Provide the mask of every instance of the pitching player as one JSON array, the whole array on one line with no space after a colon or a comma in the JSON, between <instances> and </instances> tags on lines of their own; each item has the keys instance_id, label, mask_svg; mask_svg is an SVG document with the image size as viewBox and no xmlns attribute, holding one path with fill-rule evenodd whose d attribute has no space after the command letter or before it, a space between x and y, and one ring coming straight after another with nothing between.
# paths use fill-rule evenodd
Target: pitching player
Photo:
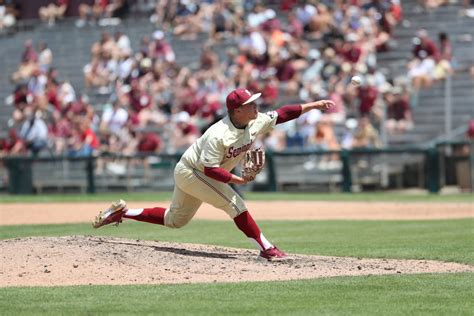
<instances>
[{"instance_id":1,"label":"pitching player","mask_svg":"<svg viewBox=\"0 0 474 316\"><path fill-rule=\"evenodd\" d=\"M303 104L282 106L275 111L264 113L258 113L255 101L260 97L262 93L252 94L247 90L239 88L230 92L225 100L229 115L210 127L183 155L174 170L175 186L171 205L167 208L158 207L134 209L128 208L123 200L113 203L110 208L100 212L93 222L93 227L97 228L112 223L118 224L125 218L162 225L172 228L179 228L187 224L195 214L201 204L205 202L225 211L234 221L236 225L260 250L259 257L271 261L285 258L286 254L270 243L265 237L250 214L241 197L230 187L230 183L241 185L253 180L253 177L243 177L229 173L242 159L255 141L258 135L271 131L275 125L297 118L303 113L315 109L326 110L335 104L331 101L324 100Z\"/></svg>"}]
</instances>

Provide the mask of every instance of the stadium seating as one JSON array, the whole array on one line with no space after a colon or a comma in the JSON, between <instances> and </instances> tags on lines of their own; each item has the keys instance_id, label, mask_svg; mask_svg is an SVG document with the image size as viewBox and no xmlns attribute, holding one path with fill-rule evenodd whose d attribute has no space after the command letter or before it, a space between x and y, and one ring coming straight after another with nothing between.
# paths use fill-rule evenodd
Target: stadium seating
<instances>
[{"instance_id":1,"label":"stadium seating","mask_svg":"<svg viewBox=\"0 0 474 316\"><path fill-rule=\"evenodd\" d=\"M12 108L5 106L3 101L14 89L9 80L10 74L15 71L20 61L20 54L25 40L32 38L36 46L39 41L47 42L53 53L54 67L58 68L61 80L70 80L77 94L86 93L99 112L103 103L107 101L109 95L100 95L85 89L82 68L89 62L91 45L99 39L101 32L106 31L113 33L119 29L129 36L133 47L137 47L142 36L152 34L154 27L147 19L130 17L117 27L87 27L80 29L75 28L73 20L65 19L54 29L39 24L7 37L1 38L0 53L2 57L0 64L3 73L0 77L0 120L1 128L0 137L5 136L6 124L12 113ZM439 31L445 31L450 36L453 46L456 73L452 80L453 127L467 126L468 119L474 117L472 102L474 98L474 82L465 69L474 63L474 19L459 17L460 3L440 8L430 13L417 13L413 9L417 4L416 0L403 1L405 22L396 28L394 35L395 44L390 52L378 54L378 64L394 76L405 76L407 62L411 57L412 39L418 29L425 28L431 37L435 39ZM444 133L444 103L445 90L444 81L427 90L421 91L418 105L413 111L415 126L413 130L401 135L390 136L389 141L391 145L424 144ZM58 186L66 190L70 187L75 190L84 191L87 185L83 165L51 164L34 166L35 187L45 190L53 186ZM307 178L307 183L314 185L326 184L333 185L341 181L339 170L321 170L317 168L311 168L311 159L305 159L294 164L291 160L278 161L277 164L288 164L287 168L281 168L280 179L285 179L286 183L280 182L281 186L292 186L292 177L299 180L303 176ZM111 189L110 184L115 182L117 189L144 188L161 189L172 187L171 174L164 174L158 167L152 173L161 179L148 184L144 178L144 168L134 166L132 174L113 176L112 182L110 174L96 177L98 188ZM176 53L177 62L193 68L197 66L196 56L200 56L201 46L208 34L200 34L197 39L184 41L168 37ZM235 44L235 40L227 39L212 48L223 59L227 49ZM58 177L45 177L53 171ZM278 12L278 16L284 20L284 13ZM466 34L471 35L471 41L466 41ZM318 41L312 41L313 46L319 46ZM295 101L280 99L282 103ZM64 182L56 180L64 177ZM336 128L337 135L341 127ZM378 178L371 182L380 182ZM401 172L394 169L392 173ZM299 166L292 169L291 165Z\"/></svg>"},{"instance_id":2,"label":"stadium seating","mask_svg":"<svg viewBox=\"0 0 474 316\"><path fill-rule=\"evenodd\" d=\"M474 82L466 71L467 67L474 64L474 19L460 16L461 3L439 8L429 13L414 11L419 1L403 1L404 17L410 23L397 27L394 34L396 42L392 51L378 55L378 63L389 70L395 76L406 74L406 64L411 56L412 40L417 30L423 28L427 30L431 38L437 41L437 33L444 31L449 35L453 46L453 60L456 73L452 79L453 128L466 126L469 119L474 117L474 108L472 104L474 97ZM412 110L415 126L413 130L401 135L394 135L389 139L391 144L425 143L443 134L444 130L444 103L445 90L444 81L437 84L428 90L421 91L418 106ZM470 42L465 40L471 38Z\"/></svg>"}]
</instances>

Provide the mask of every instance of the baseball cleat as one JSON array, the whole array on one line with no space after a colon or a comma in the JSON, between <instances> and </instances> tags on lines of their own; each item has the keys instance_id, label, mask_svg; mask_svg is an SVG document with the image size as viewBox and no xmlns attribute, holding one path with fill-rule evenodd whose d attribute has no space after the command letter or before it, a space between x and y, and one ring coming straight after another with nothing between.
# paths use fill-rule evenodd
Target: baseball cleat
<instances>
[{"instance_id":1,"label":"baseball cleat","mask_svg":"<svg viewBox=\"0 0 474 316\"><path fill-rule=\"evenodd\" d=\"M109 208L101 212L97 215L92 223L93 228L99 228L99 227L113 223L117 226L122 222L122 218L126 211L127 211L126 206L126 202L122 200L118 200L112 204Z\"/></svg>"},{"instance_id":2,"label":"baseball cleat","mask_svg":"<svg viewBox=\"0 0 474 316\"><path fill-rule=\"evenodd\" d=\"M268 261L279 261L287 259L287 255L276 247L274 246L270 248L260 252L259 257L259 259L267 260Z\"/></svg>"}]
</instances>

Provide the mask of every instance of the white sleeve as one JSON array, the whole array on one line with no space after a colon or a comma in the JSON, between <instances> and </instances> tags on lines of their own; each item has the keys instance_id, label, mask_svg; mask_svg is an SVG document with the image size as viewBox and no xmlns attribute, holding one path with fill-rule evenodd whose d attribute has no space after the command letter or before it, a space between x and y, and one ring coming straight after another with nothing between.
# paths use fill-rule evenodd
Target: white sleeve
<instances>
[{"instance_id":1,"label":"white sleeve","mask_svg":"<svg viewBox=\"0 0 474 316\"><path fill-rule=\"evenodd\" d=\"M216 137L212 137L205 141L203 145L200 157L201 163L202 161L203 166L208 167L219 167L222 160L224 156L224 148L221 139Z\"/></svg>"},{"instance_id":2,"label":"white sleeve","mask_svg":"<svg viewBox=\"0 0 474 316\"><path fill-rule=\"evenodd\" d=\"M258 118L258 119L262 121L262 123L263 127L260 129L259 134L263 134L269 132L274 129L278 117L278 113L275 111L268 111L270 112L263 113L259 113Z\"/></svg>"}]
</instances>

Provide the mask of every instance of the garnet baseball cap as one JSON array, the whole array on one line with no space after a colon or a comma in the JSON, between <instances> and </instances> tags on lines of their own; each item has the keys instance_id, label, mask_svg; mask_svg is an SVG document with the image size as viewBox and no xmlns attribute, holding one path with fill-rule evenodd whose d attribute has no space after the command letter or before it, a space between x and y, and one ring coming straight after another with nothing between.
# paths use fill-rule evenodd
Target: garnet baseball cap
<instances>
[{"instance_id":1,"label":"garnet baseball cap","mask_svg":"<svg viewBox=\"0 0 474 316\"><path fill-rule=\"evenodd\" d=\"M227 109L229 110L238 108L243 105L248 104L254 101L260 97L261 93L252 94L249 90L241 88L237 88L228 94L226 100Z\"/></svg>"}]
</instances>

